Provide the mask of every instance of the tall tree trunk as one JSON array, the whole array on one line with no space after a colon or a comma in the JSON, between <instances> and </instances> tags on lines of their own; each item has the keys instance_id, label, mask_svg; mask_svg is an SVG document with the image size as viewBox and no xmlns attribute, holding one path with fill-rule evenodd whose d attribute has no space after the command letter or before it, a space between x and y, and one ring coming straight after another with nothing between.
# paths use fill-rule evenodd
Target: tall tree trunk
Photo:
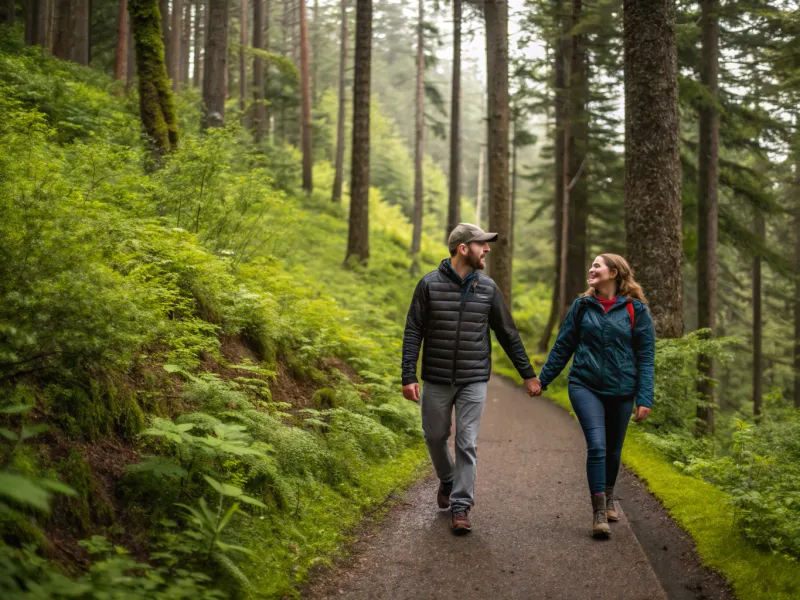
<instances>
[{"instance_id":1,"label":"tall tree trunk","mask_svg":"<svg viewBox=\"0 0 800 600\"><path fill-rule=\"evenodd\" d=\"M170 47L170 0L159 0L159 8L161 16L161 33L164 46L164 53L168 75L168 77L172 78L170 61L169 60L171 56Z\"/></svg>"},{"instance_id":2,"label":"tall tree trunk","mask_svg":"<svg viewBox=\"0 0 800 600\"><path fill-rule=\"evenodd\" d=\"M4 0L5 8L2 21L3 22L9 25L14 25L16 18L16 9L15 0Z\"/></svg>"},{"instance_id":3,"label":"tall tree trunk","mask_svg":"<svg viewBox=\"0 0 800 600\"><path fill-rule=\"evenodd\" d=\"M73 51L73 60L77 63L83 65L89 65L90 55L90 0L74 0L75 22L74 20L75 29Z\"/></svg>"},{"instance_id":4,"label":"tall tree trunk","mask_svg":"<svg viewBox=\"0 0 800 600\"><path fill-rule=\"evenodd\" d=\"M343 172L345 149L346 87L346 68L348 51L347 47L348 29L347 0L341 0L341 22L340 45L339 82L339 90L337 124L337 134L334 181L332 195L332 202L341 203L343 176Z\"/></svg>"},{"instance_id":5,"label":"tall tree trunk","mask_svg":"<svg viewBox=\"0 0 800 600\"><path fill-rule=\"evenodd\" d=\"M800 410L800 155L796 155L795 160L795 187L796 203L794 220L795 240L795 282L794 305L794 339L793 352L794 374L794 407ZM796 148L795 152L800 154L800 148Z\"/></svg>"},{"instance_id":6,"label":"tall tree trunk","mask_svg":"<svg viewBox=\"0 0 800 600\"><path fill-rule=\"evenodd\" d=\"M271 0L264 0L264 22L263 47L266 52L270 52L271 46L270 34L271 20ZM267 102L265 108L264 120L265 128L265 137L270 138L272 112L271 103ZM266 97L266 92L270 87L270 71L267 64L264 74L264 79L265 99Z\"/></svg>"},{"instance_id":7,"label":"tall tree trunk","mask_svg":"<svg viewBox=\"0 0 800 600\"><path fill-rule=\"evenodd\" d=\"M762 336L763 328L762 305L762 272L761 257L757 255L753 258L753 364L753 415L760 415L762 411L762 398L763 394L762 383L763 370L762 351ZM763 243L765 236L765 225L763 213L757 206L755 212L755 234Z\"/></svg>"},{"instance_id":8,"label":"tall tree trunk","mask_svg":"<svg viewBox=\"0 0 800 600\"><path fill-rule=\"evenodd\" d=\"M348 236L347 259L354 255L364 265L369 259L369 198L370 176L370 111L372 16L372 0L356 0L355 65L353 87L353 124L351 162L351 198Z\"/></svg>"},{"instance_id":9,"label":"tall tree trunk","mask_svg":"<svg viewBox=\"0 0 800 600\"><path fill-rule=\"evenodd\" d=\"M125 90L126 94L129 93L133 86L136 73L135 53L134 38L132 30L131 20L126 13L127 27L127 48L126 53L127 57L126 78Z\"/></svg>"},{"instance_id":10,"label":"tall tree trunk","mask_svg":"<svg viewBox=\"0 0 800 600\"><path fill-rule=\"evenodd\" d=\"M224 123L226 90L227 54L228 46L228 0L208 0L208 11L205 53L203 91L204 109L203 128L214 127L222 127Z\"/></svg>"},{"instance_id":11,"label":"tall tree trunk","mask_svg":"<svg viewBox=\"0 0 800 600\"><path fill-rule=\"evenodd\" d=\"M718 70L719 0L702 0L702 56L701 79L710 97L700 109L698 172L698 262L697 267L698 325L700 329L710 329L713 337L715 327L717 300L717 266L718 194L718 166L719 118L716 103L718 95ZM697 407L698 428L702 431L713 434L715 393L711 380L714 376L714 365L711 357L702 355L697 358L701 379L698 385L698 391L705 402Z\"/></svg>"},{"instance_id":12,"label":"tall tree trunk","mask_svg":"<svg viewBox=\"0 0 800 600\"><path fill-rule=\"evenodd\" d=\"M187 0L185 0L183 10L183 33L181 43L181 57L180 80L183 85L188 87L190 74L190 69L189 65L190 61L191 39L192 33L192 4Z\"/></svg>"},{"instance_id":13,"label":"tall tree trunk","mask_svg":"<svg viewBox=\"0 0 800 600\"><path fill-rule=\"evenodd\" d=\"M73 54L74 32L73 4L72 0L56 0L56 25L54 34L53 49L53 55L62 60L70 60Z\"/></svg>"},{"instance_id":14,"label":"tall tree trunk","mask_svg":"<svg viewBox=\"0 0 800 600\"><path fill-rule=\"evenodd\" d=\"M118 81L127 80L128 50L128 25L127 0L119 0L117 20L117 32L114 73L114 78Z\"/></svg>"},{"instance_id":15,"label":"tall tree trunk","mask_svg":"<svg viewBox=\"0 0 800 600\"><path fill-rule=\"evenodd\" d=\"M35 45L40 44L41 13L44 7L42 0L27 0L24 4L25 30L25 34L24 38L26 45Z\"/></svg>"},{"instance_id":16,"label":"tall tree trunk","mask_svg":"<svg viewBox=\"0 0 800 600\"><path fill-rule=\"evenodd\" d=\"M477 179L476 200L476 225L481 226L481 217L483 209L484 184L485 164L485 150L482 143L479 154Z\"/></svg>"},{"instance_id":17,"label":"tall tree trunk","mask_svg":"<svg viewBox=\"0 0 800 600\"><path fill-rule=\"evenodd\" d=\"M624 22L625 138L625 197L626 253L638 280L643 286L648 298L658 337L679 338L683 334L682 277L683 258L681 220L681 169L679 155L679 134L677 91L677 61L674 0L624 0Z\"/></svg>"},{"instance_id":18,"label":"tall tree trunk","mask_svg":"<svg viewBox=\"0 0 800 600\"><path fill-rule=\"evenodd\" d=\"M568 99L569 125L567 129L569 133L566 164L567 172L568 217L567 234L566 294L562 299L565 310L586 288L587 250L588 185L587 170L588 131L589 119L587 111L588 73L586 38L585 34L576 32L584 14L583 6L584 0L572 0L569 88Z\"/></svg>"},{"instance_id":19,"label":"tall tree trunk","mask_svg":"<svg viewBox=\"0 0 800 600\"><path fill-rule=\"evenodd\" d=\"M39 7L38 12L37 39L35 43L45 48L49 47L48 44L48 40L50 36L51 22L50 20L53 0L38 0Z\"/></svg>"},{"instance_id":20,"label":"tall tree trunk","mask_svg":"<svg viewBox=\"0 0 800 600\"><path fill-rule=\"evenodd\" d=\"M558 32L554 50L554 94L555 116L554 154L554 280L550 313L538 345L539 352L544 353L548 348L553 329L562 314L565 301L560 298L561 274L562 230L564 190L565 140L564 130L567 118L566 87L566 58L569 54L569 22L564 16L563 0L554 0L553 5L554 30Z\"/></svg>"},{"instance_id":21,"label":"tall tree trunk","mask_svg":"<svg viewBox=\"0 0 800 600\"><path fill-rule=\"evenodd\" d=\"M319 37L320 25L319 0L314 0L313 5L313 15L311 45L311 64L312 96L313 105L318 105L320 94L318 71L318 65L320 53L320 46Z\"/></svg>"},{"instance_id":22,"label":"tall tree trunk","mask_svg":"<svg viewBox=\"0 0 800 600\"><path fill-rule=\"evenodd\" d=\"M202 88L204 62L203 58L204 52L205 20L205 7L202 1L195 4L194 41L194 53L193 86Z\"/></svg>"},{"instance_id":23,"label":"tall tree trunk","mask_svg":"<svg viewBox=\"0 0 800 600\"><path fill-rule=\"evenodd\" d=\"M453 0L453 53L451 99L450 155L449 184L449 194L447 228L445 234L445 240L449 237L450 232L457 226L461 219L461 42L462 8L461 0Z\"/></svg>"},{"instance_id":24,"label":"tall tree trunk","mask_svg":"<svg viewBox=\"0 0 800 600\"><path fill-rule=\"evenodd\" d=\"M240 41L239 64L239 104L243 120L246 109L247 87L247 62L246 58L247 36L247 22L248 0L241 0L240 11Z\"/></svg>"},{"instance_id":25,"label":"tall tree trunk","mask_svg":"<svg viewBox=\"0 0 800 600\"><path fill-rule=\"evenodd\" d=\"M484 13L486 29L488 108L488 176L489 229L499 235L490 255L491 275L502 294L507 305L511 307L512 264L511 231L511 211L509 189L509 92L508 69L508 0L484 0Z\"/></svg>"},{"instance_id":26,"label":"tall tree trunk","mask_svg":"<svg viewBox=\"0 0 800 600\"><path fill-rule=\"evenodd\" d=\"M311 118L311 85L310 74L308 24L305 0L299 0L301 75L301 81L302 87L301 112L303 166L303 188L307 194L311 194L313 190L313 179L312 168L313 164Z\"/></svg>"},{"instance_id":27,"label":"tall tree trunk","mask_svg":"<svg viewBox=\"0 0 800 600\"><path fill-rule=\"evenodd\" d=\"M265 134L265 115L264 92L264 62L257 54L253 61L253 88L254 104L252 126L254 137L256 142L261 142ZM259 50L263 50L263 0L253 0L253 35L252 44L254 49Z\"/></svg>"},{"instance_id":28,"label":"tall tree trunk","mask_svg":"<svg viewBox=\"0 0 800 600\"><path fill-rule=\"evenodd\" d=\"M130 17L135 41L135 50L139 88L141 120L145 131L150 140L154 154L159 156L177 149L178 143L178 131L176 114L172 94L167 76L163 43L160 33L161 24L157 0L128 0Z\"/></svg>"},{"instance_id":29,"label":"tall tree trunk","mask_svg":"<svg viewBox=\"0 0 800 600\"><path fill-rule=\"evenodd\" d=\"M168 71L172 81L172 86L173 92L177 93L180 89L181 63L182 22L183 6L183 0L172 0L171 13L169 66Z\"/></svg>"},{"instance_id":30,"label":"tall tree trunk","mask_svg":"<svg viewBox=\"0 0 800 600\"><path fill-rule=\"evenodd\" d=\"M423 0L418 0L417 48L416 99L415 144L415 159L414 204L413 209L411 254L412 258L411 272L412 276L416 275L418 268L418 256L421 245L423 210L423 178L424 126L424 11Z\"/></svg>"}]
</instances>

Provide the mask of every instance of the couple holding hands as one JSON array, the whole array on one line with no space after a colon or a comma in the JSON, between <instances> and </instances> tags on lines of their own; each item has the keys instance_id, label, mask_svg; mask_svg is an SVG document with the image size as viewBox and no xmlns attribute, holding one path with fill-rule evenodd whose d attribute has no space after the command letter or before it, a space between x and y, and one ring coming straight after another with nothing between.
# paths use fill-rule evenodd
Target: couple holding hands
<instances>
[{"instance_id":1,"label":"couple holding hands","mask_svg":"<svg viewBox=\"0 0 800 600\"><path fill-rule=\"evenodd\" d=\"M647 418L653 403L655 330L643 293L624 257L606 253L595 258L589 270L589 290L573 302L538 378L534 371L504 299L493 280L481 272L485 267L485 257L498 235L463 222L451 232L448 242L450 257L442 261L438 269L424 276L416 286L407 317L402 350L402 381L404 398L421 403L423 433L439 481L437 506L451 509L453 533L464 534L472 530L470 519L477 460L476 443L491 370L491 329L525 382L526 391L533 397L541 394L574 356L569 378L569 398L584 433L587 446L587 473L593 511L592 536L602 538L610 536L608 521L618 520L614 496L614 486L620 465L621 451L628 423L635 410L635 420ZM455 462L448 447L453 409L455 409ZM424 382L421 396L416 372L420 347L423 351L421 377Z\"/></svg>"}]
</instances>

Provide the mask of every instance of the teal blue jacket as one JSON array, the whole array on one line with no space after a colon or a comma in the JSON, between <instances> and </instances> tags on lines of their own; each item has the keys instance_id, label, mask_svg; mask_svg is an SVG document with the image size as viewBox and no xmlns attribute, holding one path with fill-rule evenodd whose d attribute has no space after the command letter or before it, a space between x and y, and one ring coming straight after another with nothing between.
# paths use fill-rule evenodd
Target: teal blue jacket
<instances>
[{"instance_id":1,"label":"teal blue jacket","mask_svg":"<svg viewBox=\"0 0 800 600\"><path fill-rule=\"evenodd\" d=\"M620 296L607 313L595 297L579 297L572 305L562 324L556 341L540 374L540 380L544 389L559 375L574 354L574 358L569 377L570 383L576 383L600 395L635 396L636 406L652 407L654 395L654 377L655 331L653 321L646 304ZM630 302L634 305L634 326L633 330L626 305ZM581 323L575 323L581 312Z\"/></svg>"}]
</instances>

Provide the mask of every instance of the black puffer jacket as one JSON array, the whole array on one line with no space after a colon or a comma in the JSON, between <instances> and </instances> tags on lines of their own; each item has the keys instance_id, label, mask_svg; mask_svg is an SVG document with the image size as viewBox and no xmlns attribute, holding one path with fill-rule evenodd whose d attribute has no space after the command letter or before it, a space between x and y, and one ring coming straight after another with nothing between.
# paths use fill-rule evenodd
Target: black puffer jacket
<instances>
[{"instance_id":1,"label":"black puffer jacket","mask_svg":"<svg viewBox=\"0 0 800 600\"><path fill-rule=\"evenodd\" d=\"M422 372L422 380L433 383L459 385L489 380L491 370L491 352L490 327L522 377L526 379L536 377L512 318L494 281L480 272L467 279L464 287L445 259L438 269L422 278L416 288L407 317L403 345L402 384L417 383L416 368L420 348L424 341Z\"/></svg>"}]
</instances>

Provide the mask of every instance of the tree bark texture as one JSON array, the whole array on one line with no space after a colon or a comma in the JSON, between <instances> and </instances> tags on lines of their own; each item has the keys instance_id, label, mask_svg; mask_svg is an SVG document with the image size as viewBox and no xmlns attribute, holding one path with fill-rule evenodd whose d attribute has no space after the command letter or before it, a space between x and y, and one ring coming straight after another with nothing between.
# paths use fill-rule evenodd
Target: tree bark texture
<instances>
[{"instance_id":1,"label":"tree bark texture","mask_svg":"<svg viewBox=\"0 0 800 600\"><path fill-rule=\"evenodd\" d=\"M204 51L205 19L205 5L201 2L195 3L194 32L194 54L193 59L194 63L193 74L193 87L203 88L202 87L204 60L203 61Z\"/></svg>"},{"instance_id":2,"label":"tree bark texture","mask_svg":"<svg viewBox=\"0 0 800 600\"><path fill-rule=\"evenodd\" d=\"M35 43L45 48L49 48L48 42L50 38L52 2L55 0L38 0L38 22L36 30L37 35Z\"/></svg>"},{"instance_id":3,"label":"tree bark texture","mask_svg":"<svg viewBox=\"0 0 800 600\"><path fill-rule=\"evenodd\" d=\"M183 26L182 28L183 0L172 0L172 6L170 32L170 53L169 57L170 65L168 72L171 78L173 92L177 93L180 88L181 78L181 49Z\"/></svg>"},{"instance_id":4,"label":"tree bark texture","mask_svg":"<svg viewBox=\"0 0 800 600\"><path fill-rule=\"evenodd\" d=\"M183 11L183 22L182 20L183 32L181 42L181 54L180 81L184 86L188 86L190 75L190 56L192 29L192 5L188 0L184 2Z\"/></svg>"},{"instance_id":5,"label":"tree bark texture","mask_svg":"<svg viewBox=\"0 0 800 600\"><path fill-rule=\"evenodd\" d=\"M72 0L56 0L56 23L53 42L53 55L58 58L64 60L71 60L74 40L74 29L73 6Z\"/></svg>"},{"instance_id":6,"label":"tree bark texture","mask_svg":"<svg viewBox=\"0 0 800 600\"><path fill-rule=\"evenodd\" d=\"M754 415L760 415L762 411L763 382L763 368L762 341L763 327L762 304L762 270L761 257L757 255L753 257L753 326L753 389L752 398ZM764 216L760 209L755 208L755 235L764 242L765 232Z\"/></svg>"},{"instance_id":7,"label":"tree bark texture","mask_svg":"<svg viewBox=\"0 0 800 600\"><path fill-rule=\"evenodd\" d=\"M508 0L484 0L484 13L486 29L488 105L487 109L488 135L488 183L489 229L499 235L498 240L493 245L490 260L491 275L502 294L507 305L511 308L512 260L511 235L511 209L509 183L509 90L508 67Z\"/></svg>"},{"instance_id":8,"label":"tree bark texture","mask_svg":"<svg viewBox=\"0 0 800 600\"><path fill-rule=\"evenodd\" d=\"M332 194L332 201L340 204L342 195L345 148L346 88L346 69L348 50L347 40L348 36L348 29L347 0L341 0L341 23L340 44L339 89L337 123L337 133L334 180Z\"/></svg>"},{"instance_id":9,"label":"tree bark texture","mask_svg":"<svg viewBox=\"0 0 800 600\"><path fill-rule=\"evenodd\" d=\"M794 222L795 238L795 282L794 305L794 343L793 352L794 374L794 407L800 410L800 156L795 161L795 194L797 204L795 210Z\"/></svg>"},{"instance_id":10,"label":"tree bark texture","mask_svg":"<svg viewBox=\"0 0 800 600\"><path fill-rule=\"evenodd\" d=\"M263 14L264 18L263 37L263 47L265 51L269 52L271 47L270 40L271 14L271 0L264 0L264 7ZM265 130L265 136L269 139L271 128L271 119L272 111L270 101L266 102L264 118ZM266 91L270 86L270 76L269 65L265 65L264 76L264 81L265 97L268 100Z\"/></svg>"},{"instance_id":11,"label":"tree bark texture","mask_svg":"<svg viewBox=\"0 0 800 600\"><path fill-rule=\"evenodd\" d=\"M5 0L4 5L5 5L2 22L3 22L9 25L14 25L16 18L16 9L15 0Z\"/></svg>"},{"instance_id":12,"label":"tree bark texture","mask_svg":"<svg viewBox=\"0 0 800 600\"><path fill-rule=\"evenodd\" d=\"M73 0L73 7L75 12L74 23L74 32L73 57L74 62L83 65L89 65L90 51L90 0Z\"/></svg>"},{"instance_id":13,"label":"tree bark texture","mask_svg":"<svg viewBox=\"0 0 800 600\"><path fill-rule=\"evenodd\" d=\"M254 101L252 127L256 142L261 142L265 134L265 115L264 92L264 62L259 56L255 56L253 63L253 93ZM253 27L252 44L254 49L258 50L263 49L263 0L253 0Z\"/></svg>"},{"instance_id":14,"label":"tree bark texture","mask_svg":"<svg viewBox=\"0 0 800 600\"><path fill-rule=\"evenodd\" d=\"M355 62L353 88L353 115L351 165L351 196L348 237L347 258L354 257L360 262L365 264L369 258L369 198L370 176L370 111L372 16L372 0L356 0Z\"/></svg>"},{"instance_id":15,"label":"tree bark texture","mask_svg":"<svg viewBox=\"0 0 800 600\"><path fill-rule=\"evenodd\" d=\"M319 77L318 69L320 46L320 23L319 0L314 0L313 5L312 30L311 39L311 70L312 96L313 105L319 104L320 92Z\"/></svg>"},{"instance_id":16,"label":"tree bark texture","mask_svg":"<svg viewBox=\"0 0 800 600\"><path fill-rule=\"evenodd\" d=\"M461 39L462 17L462 0L453 0L453 52L451 100L449 192L447 228L445 232L445 240L447 240L451 231L456 227L461 220Z\"/></svg>"},{"instance_id":17,"label":"tree bark texture","mask_svg":"<svg viewBox=\"0 0 800 600\"><path fill-rule=\"evenodd\" d=\"M479 155L477 179L476 200L476 225L481 226L481 217L483 210L484 183L485 167L485 150L481 144L481 149Z\"/></svg>"},{"instance_id":18,"label":"tree bark texture","mask_svg":"<svg viewBox=\"0 0 800 600\"><path fill-rule=\"evenodd\" d=\"M624 0L623 25L625 96L625 201L626 253L632 267L648 298L658 337L678 338L683 334L682 277L683 258L681 220L681 169L679 155L679 141L677 67L674 0Z\"/></svg>"},{"instance_id":19,"label":"tree bark texture","mask_svg":"<svg viewBox=\"0 0 800 600\"><path fill-rule=\"evenodd\" d=\"M245 50L248 44L247 33L247 22L248 0L241 0L240 9L240 40L239 63L239 101L240 109L243 119L246 108L247 90L247 63Z\"/></svg>"},{"instance_id":20,"label":"tree bark texture","mask_svg":"<svg viewBox=\"0 0 800 600\"><path fill-rule=\"evenodd\" d=\"M418 255L421 245L423 210L423 162L424 140L424 22L424 9L423 0L418 0L417 46L416 69L416 88L415 143L414 166L415 171L414 186L414 203L413 208L411 253L412 257L411 275L416 275L418 264Z\"/></svg>"},{"instance_id":21,"label":"tree bark texture","mask_svg":"<svg viewBox=\"0 0 800 600\"><path fill-rule=\"evenodd\" d=\"M698 178L698 258L697 269L698 325L700 329L710 329L713 337L715 327L717 303L717 286L718 182L719 117L716 105L718 94L718 78L719 0L701 0L702 52L701 81L706 88L710 98L704 101L700 108L699 123ZM714 376L714 364L710 357L700 355L698 359L701 377L697 391L710 403L715 402L715 389L709 382ZM714 406L699 405L697 411L697 417L710 434L714 429Z\"/></svg>"},{"instance_id":22,"label":"tree bark texture","mask_svg":"<svg viewBox=\"0 0 800 600\"><path fill-rule=\"evenodd\" d=\"M566 163L567 173L568 217L566 281L566 296L561 299L566 309L586 289L587 255L588 179L587 155L589 135L589 118L587 110L588 86L588 64L586 35L576 32L584 13L584 0L572 0L569 85L568 100L569 119Z\"/></svg>"},{"instance_id":23,"label":"tree bark texture","mask_svg":"<svg viewBox=\"0 0 800 600\"><path fill-rule=\"evenodd\" d=\"M131 20L126 13L127 27L127 60L126 77L125 92L129 93L133 86L136 73L135 53L134 38L132 30Z\"/></svg>"},{"instance_id":24,"label":"tree bark texture","mask_svg":"<svg viewBox=\"0 0 800 600\"><path fill-rule=\"evenodd\" d=\"M226 91L227 52L228 48L228 23L229 13L227 0L208 0L208 7L207 32L205 51L203 91L204 108L203 127L222 127L224 122Z\"/></svg>"},{"instance_id":25,"label":"tree bark texture","mask_svg":"<svg viewBox=\"0 0 800 600\"><path fill-rule=\"evenodd\" d=\"M42 32L40 31L41 27L41 15L45 8L43 0L27 0L24 4L24 19L25 30L24 39L26 45L36 45L41 44Z\"/></svg>"},{"instance_id":26,"label":"tree bark texture","mask_svg":"<svg viewBox=\"0 0 800 600\"><path fill-rule=\"evenodd\" d=\"M119 0L118 14L117 19L117 33L115 59L114 78L118 81L127 80L128 50L128 25L127 0Z\"/></svg>"},{"instance_id":27,"label":"tree bark texture","mask_svg":"<svg viewBox=\"0 0 800 600\"><path fill-rule=\"evenodd\" d=\"M299 0L300 34L301 41L300 48L301 78L302 82L301 115L303 163L303 190L310 195L313 190L313 175L312 171L313 165L311 120L311 88L308 26L307 11L305 0Z\"/></svg>"},{"instance_id":28,"label":"tree bark texture","mask_svg":"<svg viewBox=\"0 0 800 600\"><path fill-rule=\"evenodd\" d=\"M554 0L553 6L554 14L554 30L558 32L558 37L554 46L554 94L555 116L554 149L554 279L550 313L538 345L539 352L547 352L554 327L562 315L565 302L560 298L561 280L562 214L563 210L564 188L565 141L564 130L567 117L566 90L566 68L565 61L569 53L568 21L564 16L563 0Z\"/></svg>"},{"instance_id":29,"label":"tree bark texture","mask_svg":"<svg viewBox=\"0 0 800 600\"><path fill-rule=\"evenodd\" d=\"M168 77L172 78L170 59L171 55L170 48L171 39L170 32L171 27L170 22L170 0L159 0L159 7L161 15L162 37L164 48L164 54L166 62Z\"/></svg>"},{"instance_id":30,"label":"tree bark texture","mask_svg":"<svg viewBox=\"0 0 800 600\"><path fill-rule=\"evenodd\" d=\"M140 101L140 112L143 128L151 142L154 153L158 156L176 150L178 145L178 128L172 93L167 76L161 28L161 18L157 0L129 0L129 12L134 38Z\"/></svg>"}]
</instances>

